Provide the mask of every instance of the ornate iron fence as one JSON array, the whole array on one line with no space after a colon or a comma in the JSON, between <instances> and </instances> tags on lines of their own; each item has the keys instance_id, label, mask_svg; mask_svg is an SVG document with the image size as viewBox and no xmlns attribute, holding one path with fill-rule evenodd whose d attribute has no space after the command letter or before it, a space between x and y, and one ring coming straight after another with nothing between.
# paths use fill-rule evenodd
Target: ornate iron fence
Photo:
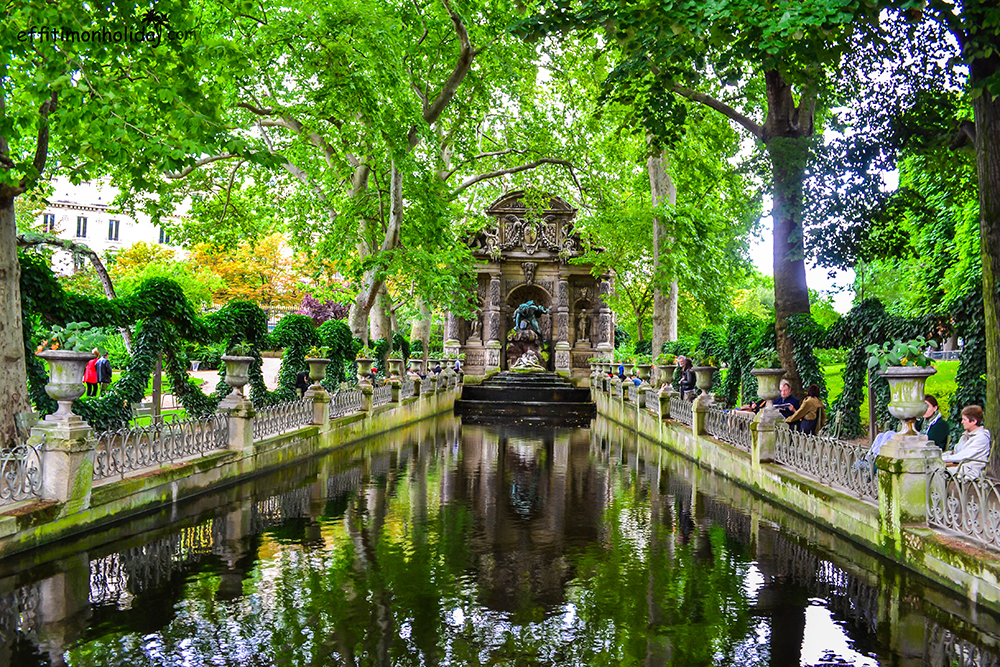
<instances>
[{"instance_id":1,"label":"ornate iron fence","mask_svg":"<svg viewBox=\"0 0 1000 667\"><path fill-rule=\"evenodd\" d=\"M927 498L927 519L929 525L957 532L987 546L1000 549L1000 490L996 481L986 478L972 478L953 474L945 468L939 468L928 475Z\"/></svg>"},{"instance_id":2,"label":"ornate iron fence","mask_svg":"<svg viewBox=\"0 0 1000 667\"><path fill-rule=\"evenodd\" d=\"M671 396L670 405L670 418L688 426L692 426L693 416L693 402L683 400L680 396Z\"/></svg>"},{"instance_id":3,"label":"ornate iron fence","mask_svg":"<svg viewBox=\"0 0 1000 667\"><path fill-rule=\"evenodd\" d=\"M707 410L705 427L708 434L721 441L748 452L751 451L752 442L750 426L755 415L720 408L712 406Z\"/></svg>"},{"instance_id":4,"label":"ornate iron fence","mask_svg":"<svg viewBox=\"0 0 1000 667\"><path fill-rule=\"evenodd\" d=\"M259 534L290 519L309 517L311 509L313 490L310 486L299 488L255 502L251 507L250 530L252 534Z\"/></svg>"},{"instance_id":5,"label":"ornate iron fence","mask_svg":"<svg viewBox=\"0 0 1000 667\"><path fill-rule=\"evenodd\" d=\"M924 664L938 664L956 667L1000 667L1000 659L994 654L980 646L959 637L935 623L933 624L925 645Z\"/></svg>"},{"instance_id":6,"label":"ornate iron fence","mask_svg":"<svg viewBox=\"0 0 1000 667\"><path fill-rule=\"evenodd\" d=\"M873 459L868 456L868 450L850 443L823 436L809 435L793 430L786 424L779 422L776 426L775 460L781 464L817 477L824 484L846 488L866 500L878 502L878 482Z\"/></svg>"},{"instance_id":7,"label":"ornate iron fence","mask_svg":"<svg viewBox=\"0 0 1000 667\"><path fill-rule=\"evenodd\" d=\"M167 421L152 424L148 426L107 431L98 435L94 467L94 479L98 480L118 475L123 477L128 473L159 464L227 447L229 434L228 419L224 414L217 413L204 418Z\"/></svg>"},{"instance_id":8,"label":"ornate iron fence","mask_svg":"<svg viewBox=\"0 0 1000 667\"><path fill-rule=\"evenodd\" d=\"M257 412L253 420L253 439L257 440L313 424L313 401L309 399L296 399L264 408Z\"/></svg>"},{"instance_id":9,"label":"ornate iron fence","mask_svg":"<svg viewBox=\"0 0 1000 667\"><path fill-rule=\"evenodd\" d=\"M373 393L373 405L382 405L391 401L391 385L385 383L384 385L375 387Z\"/></svg>"},{"instance_id":10,"label":"ornate iron fence","mask_svg":"<svg viewBox=\"0 0 1000 667\"><path fill-rule=\"evenodd\" d=\"M42 481L42 464L38 449L32 445L22 444L11 449L5 450L0 450L0 506L40 497Z\"/></svg>"},{"instance_id":11,"label":"ornate iron fence","mask_svg":"<svg viewBox=\"0 0 1000 667\"><path fill-rule=\"evenodd\" d=\"M355 390L342 391L332 395L332 399L330 405L330 418L340 417L351 413L360 411L363 406L363 395L360 389L353 389Z\"/></svg>"},{"instance_id":12,"label":"ornate iron fence","mask_svg":"<svg viewBox=\"0 0 1000 667\"><path fill-rule=\"evenodd\" d=\"M9 655L7 648L17 640L17 636L34 633L38 627L38 610L40 599L39 583L35 582L0 595L0 650L4 651L4 655Z\"/></svg>"}]
</instances>

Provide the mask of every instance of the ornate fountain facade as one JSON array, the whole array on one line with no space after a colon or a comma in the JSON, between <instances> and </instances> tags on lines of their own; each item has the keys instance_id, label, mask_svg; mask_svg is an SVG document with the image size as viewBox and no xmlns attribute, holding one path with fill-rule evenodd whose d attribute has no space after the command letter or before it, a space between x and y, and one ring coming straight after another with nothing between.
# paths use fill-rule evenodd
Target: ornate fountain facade
<instances>
[{"instance_id":1,"label":"ornate fountain facade","mask_svg":"<svg viewBox=\"0 0 1000 667\"><path fill-rule=\"evenodd\" d=\"M445 348L447 352L464 353L466 374L481 375L492 369L509 369L521 351L509 334L515 327L514 311L522 304L532 301L548 310L538 318L545 368L573 377L588 377L590 357L612 350L613 315L603 299L611 290L611 276L594 277L588 264L569 263L571 259L583 255L582 243L572 224L577 211L558 197L552 196L543 210L527 208L522 190L506 193L485 211L493 222L470 240L474 254L482 260L477 277L477 314L473 320L465 320L450 314L447 321Z\"/></svg>"}]
</instances>

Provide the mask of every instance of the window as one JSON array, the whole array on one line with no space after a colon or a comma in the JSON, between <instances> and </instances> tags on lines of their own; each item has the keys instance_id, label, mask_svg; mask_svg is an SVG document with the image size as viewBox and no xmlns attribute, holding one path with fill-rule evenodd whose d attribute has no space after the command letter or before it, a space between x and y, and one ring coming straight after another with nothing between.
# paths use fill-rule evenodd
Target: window
<instances>
[{"instance_id":1,"label":"window","mask_svg":"<svg viewBox=\"0 0 1000 667\"><path fill-rule=\"evenodd\" d=\"M51 234L56 232L55 225L55 214L43 214L43 220L42 233L47 233Z\"/></svg>"},{"instance_id":2,"label":"window","mask_svg":"<svg viewBox=\"0 0 1000 667\"><path fill-rule=\"evenodd\" d=\"M170 244L170 238L169 233L162 228L160 228L159 233L159 244Z\"/></svg>"},{"instance_id":3,"label":"window","mask_svg":"<svg viewBox=\"0 0 1000 667\"><path fill-rule=\"evenodd\" d=\"M111 219L109 222L108 240L117 241L119 240L119 231L120 225L119 220Z\"/></svg>"},{"instance_id":4,"label":"window","mask_svg":"<svg viewBox=\"0 0 1000 667\"><path fill-rule=\"evenodd\" d=\"M77 219L76 238L86 238L87 234L87 217L78 217Z\"/></svg>"},{"instance_id":5,"label":"window","mask_svg":"<svg viewBox=\"0 0 1000 667\"><path fill-rule=\"evenodd\" d=\"M75 253L73 255L74 273L84 270L86 266L86 257L81 254Z\"/></svg>"}]
</instances>

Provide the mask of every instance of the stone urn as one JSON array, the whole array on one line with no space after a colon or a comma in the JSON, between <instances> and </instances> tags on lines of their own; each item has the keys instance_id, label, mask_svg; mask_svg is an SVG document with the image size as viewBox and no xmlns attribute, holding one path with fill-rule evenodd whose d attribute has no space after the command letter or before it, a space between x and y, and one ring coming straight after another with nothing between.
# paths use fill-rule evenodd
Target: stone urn
<instances>
[{"instance_id":1,"label":"stone urn","mask_svg":"<svg viewBox=\"0 0 1000 667\"><path fill-rule=\"evenodd\" d=\"M83 383L83 378L87 363L95 358L94 353L83 351L79 352L64 350L45 350L35 355L49 362L49 383L45 385L45 392L58 403L58 410L45 419L49 421L60 420L73 416L72 403L84 394L86 389Z\"/></svg>"},{"instance_id":2,"label":"stone urn","mask_svg":"<svg viewBox=\"0 0 1000 667\"><path fill-rule=\"evenodd\" d=\"M440 358L429 358L427 362L427 373L429 374L433 373L435 368L440 364L443 372L445 366Z\"/></svg>"},{"instance_id":3,"label":"stone urn","mask_svg":"<svg viewBox=\"0 0 1000 667\"><path fill-rule=\"evenodd\" d=\"M638 375L643 385L647 385L651 377L652 368L652 364L637 364L636 367Z\"/></svg>"},{"instance_id":4,"label":"stone urn","mask_svg":"<svg viewBox=\"0 0 1000 667\"><path fill-rule=\"evenodd\" d=\"M914 420L923 415L927 408L923 398L925 394L925 383L928 377L936 373L936 369L932 367L902 366L893 366L878 374L888 381L890 388L890 400L888 406L890 414L900 420L904 426L904 430L899 434L905 436L917 435L913 425Z\"/></svg>"},{"instance_id":5,"label":"stone urn","mask_svg":"<svg viewBox=\"0 0 1000 667\"><path fill-rule=\"evenodd\" d=\"M693 367L692 369L696 375L696 387L701 390L701 395L708 396L712 386L714 374L718 369L718 368L710 366L706 366L702 367Z\"/></svg>"},{"instance_id":6,"label":"stone urn","mask_svg":"<svg viewBox=\"0 0 1000 667\"><path fill-rule=\"evenodd\" d=\"M388 369L390 378L397 379L401 377L403 370L403 359L399 358L388 358L387 361Z\"/></svg>"},{"instance_id":7,"label":"stone urn","mask_svg":"<svg viewBox=\"0 0 1000 667\"><path fill-rule=\"evenodd\" d=\"M226 366L226 373L225 382L234 389L237 395L244 396L244 386L250 381L248 376L250 364L254 361L254 357L246 356L237 356L223 355L221 358Z\"/></svg>"},{"instance_id":8,"label":"stone urn","mask_svg":"<svg viewBox=\"0 0 1000 667\"><path fill-rule=\"evenodd\" d=\"M423 361L418 358L410 358L408 362L409 366L409 371L411 374L419 376L422 370Z\"/></svg>"},{"instance_id":9,"label":"stone urn","mask_svg":"<svg viewBox=\"0 0 1000 667\"><path fill-rule=\"evenodd\" d=\"M368 358L357 358L356 362L358 366L357 373L357 377L360 383L366 383L370 382L370 373L375 360Z\"/></svg>"},{"instance_id":10,"label":"stone urn","mask_svg":"<svg viewBox=\"0 0 1000 667\"><path fill-rule=\"evenodd\" d=\"M781 368L776 369L769 368L765 369L755 369L750 372L756 377L758 383L757 394L760 399L767 401L767 407L771 407L772 402L780 396L780 381L785 374L785 370Z\"/></svg>"},{"instance_id":11,"label":"stone urn","mask_svg":"<svg viewBox=\"0 0 1000 667\"><path fill-rule=\"evenodd\" d=\"M317 384L324 380L326 376L325 368L329 364L330 360L325 358L306 358L305 360L309 367L309 376L313 383Z\"/></svg>"},{"instance_id":12,"label":"stone urn","mask_svg":"<svg viewBox=\"0 0 1000 667\"><path fill-rule=\"evenodd\" d=\"M658 384L661 385L672 385L675 372L677 367L676 364L668 364L657 367L659 371Z\"/></svg>"}]
</instances>

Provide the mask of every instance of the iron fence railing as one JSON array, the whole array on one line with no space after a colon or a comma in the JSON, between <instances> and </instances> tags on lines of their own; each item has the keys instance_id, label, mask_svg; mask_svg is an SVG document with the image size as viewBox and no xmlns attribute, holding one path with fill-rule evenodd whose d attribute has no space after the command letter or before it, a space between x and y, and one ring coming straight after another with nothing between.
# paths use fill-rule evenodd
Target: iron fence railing
<instances>
[{"instance_id":1,"label":"iron fence railing","mask_svg":"<svg viewBox=\"0 0 1000 667\"><path fill-rule=\"evenodd\" d=\"M141 427L123 428L100 433L97 438L94 466L94 479L98 480L126 474L152 466L227 447L229 431L227 415L217 413L207 417L182 420L166 420Z\"/></svg>"},{"instance_id":2,"label":"iron fence railing","mask_svg":"<svg viewBox=\"0 0 1000 667\"><path fill-rule=\"evenodd\" d=\"M786 424L779 422L776 426L775 460L781 464L817 477L826 485L843 487L855 493L862 499L878 502L878 481L873 458L868 455L868 450L850 443L823 436L809 435L793 430Z\"/></svg>"},{"instance_id":3,"label":"iron fence railing","mask_svg":"<svg viewBox=\"0 0 1000 667\"><path fill-rule=\"evenodd\" d=\"M670 418L688 426L692 426L693 416L693 402L684 400L680 397L675 395L671 397L670 404Z\"/></svg>"},{"instance_id":4,"label":"iron fence railing","mask_svg":"<svg viewBox=\"0 0 1000 667\"><path fill-rule=\"evenodd\" d=\"M946 468L939 468L928 474L927 499L927 519L929 525L959 533L989 547L1000 549L1000 488L997 481L985 477L971 478L960 474L954 474Z\"/></svg>"},{"instance_id":5,"label":"iron fence railing","mask_svg":"<svg viewBox=\"0 0 1000 667\"><path fill-rule=\"evenodd\" d=\"M0 450L0 506L40 497L42 481L42 462L39 452L39 448L26 444L20 444L10 449ZM45 441L43 436L42 445Z\"/></svg>"},{"instance_id":6,"label":"iron fence railing","mask_svg":"<svg viewBox=\"0 0 1000 667\"><path fill-rule=\"evenodd\" d=\"M389 402L391 399L391 385L385 383L384 385L375 387L373 393L373 406L382 405Z\"/></svg>"},{"instance_id":7,"label":"iron fence railing","mask_svg":"<svg viewBox=\"0 0 1000 667\"><path fill-rule=\"evenodd\" d=\"M707 433L716 439L748 452L752 450L752 436L750 428L754 415L750 413L744 413L712 406L708 408L705 425Z\"/></svg>"},{"instance_id":8,"label":"iron fence railing","mask_svg":"<svg viewBox=\"0 0 1000 667\"><path fill-rule=\"evenodd\" d=\"M407 376L403 376L402 383L400 393L400 398L408 398L413 396L415 389L413 380Z\"/></svg>"},{"instance_id":9,"label":"iron fence railing","mask_svg":"<svg viewBox=\"0 0 1000 667\"><path fill-rule=\"evenodd\" d=\"M638 388L633 382L629 381L626 388L627 390L627 400L634 404L638 404Z\"/></svg>"},{"instance_id":10,"label":"iron fence railing","mask_svg":"<svg viewBox=\"0 0 1000 667\"><path fill-rule=\"evenodd\" d=\"M342 391L332 395L332 399L330 405L330 418L340 417L355 412L359 412L363 406L363 395L361 389L354 389L352 390Z\"/></svg>"},{"instance_id":11,"label":"iron fence railing","mask_svg":"<svg viewBox=\"0 0 1000 667\"><path fill-rule=\"evenodd\" d=\"M257 411L253 421L253 439L257 440L313 424L313 401L309 399L296 399L290 401L266 407Z\"/></svg>"}]
</instances>

